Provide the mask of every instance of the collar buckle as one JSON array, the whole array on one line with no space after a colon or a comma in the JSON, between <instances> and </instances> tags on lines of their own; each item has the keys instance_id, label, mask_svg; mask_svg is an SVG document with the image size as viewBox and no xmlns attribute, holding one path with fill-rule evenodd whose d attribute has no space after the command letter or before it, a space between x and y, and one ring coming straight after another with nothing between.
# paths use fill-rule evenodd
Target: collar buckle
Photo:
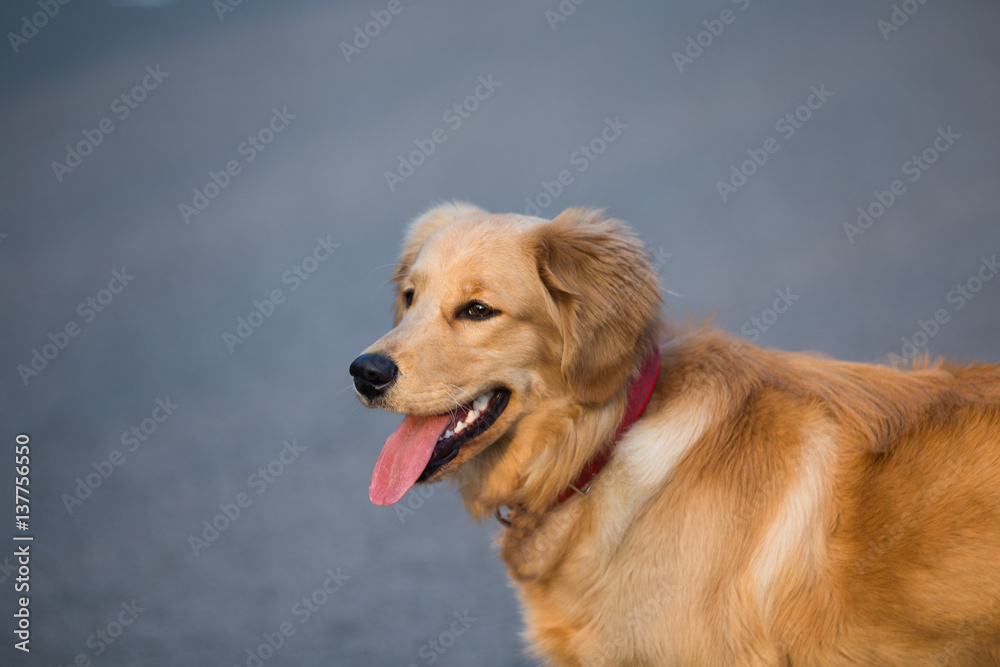
<instances>
[{"instance_id":1,"label":"collar buckle","mask_svg":"<svg viewBox=\"0 0 1000 667\"><path fill-rule=\"evenodd\" d=\"M501 509L504 506L498 506L495 511L495 517L500 523L506 527L511 527L511 521L509 517L509 512L506 517L502 514Z\"/></svg>"}]
</instances>

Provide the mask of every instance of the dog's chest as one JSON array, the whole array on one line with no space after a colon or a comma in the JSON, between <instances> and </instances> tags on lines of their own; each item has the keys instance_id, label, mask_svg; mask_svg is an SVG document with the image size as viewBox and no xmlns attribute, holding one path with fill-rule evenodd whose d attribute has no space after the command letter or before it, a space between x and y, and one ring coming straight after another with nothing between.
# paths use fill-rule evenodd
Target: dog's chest
<instances>
[{"instance_id":1,"label":"dog's chest","mask_svg":"<svg viewBox=\"0 0 1000 667\"><path fill-rule=\"evenodd\" d=\"M562 520L525 534L506 536L516 539L517 549L510 546L515 540L506 543L503 556L518 587L523 607L527 638L533 649L556 665L656 665L675 664L683 636L692 634L691 617L679 611L691 607L691 600L686 599L693 589L684 583L698 578L666 550L654 558L648 553L637 553L647 542L640 540L626 540L615 550L609 550L603 535L588 528L587 522L574 522L574 513L568 512Z\"/></svg>"},{"instance_id":2,"label":"dog's chest","mask_svg":"<svg viewBox=\"0 0 1000 667\"><path fill-rule=\"evenodd\" d=\"M521 593L528 640L555 665L678 665L678 657L690 652L692 642L701 643L699 624L690 611L698 606L695 598L705 583L703 566L710 557L708 543L695 537L685 513L663 512L663 485L678 460L705 427L699 420L682 420L666 430L657 419L639 423L623 440L610 464L603 470L587 496L574 498L537 524L513 525L504 537L502 555Z\"/></svg>"},{"instance_id":3,"label":"dog's chest","mask_svg":"<svg viewBox=\"0 0 1000 667\"><path fill-rule=\"evenodd\" d=\"M673 634L685 631L685 622L673 611L680 588L666 576L657 584L637 585L622 574L595 573L588 577L569 576L543 582L526 582L519 585L524 611L527 638L534 648L558 665L663 665L675 663L677 641Z\"/></svg>"}]
</instances>

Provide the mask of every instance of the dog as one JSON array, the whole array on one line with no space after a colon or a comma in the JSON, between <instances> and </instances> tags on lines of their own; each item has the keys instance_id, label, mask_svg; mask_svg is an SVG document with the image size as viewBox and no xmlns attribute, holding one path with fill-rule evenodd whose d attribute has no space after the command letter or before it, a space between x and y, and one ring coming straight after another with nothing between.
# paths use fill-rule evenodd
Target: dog
<instances>
[{"instance_id":1,"label":"dog","mask_svg":"<svg viewBox=\"0 0 1000 667\"><path fill-rule=\"evenodd\" d=\"M644 246L626 225L592 210L569 208L552 220L496 214L456 201L432 208L410 224L395 273L395 327L350 364L356 392L364 405L406 415L376 459L369 498L378 505L394 504L415 484L454 478L468 512L477 520L497 516L505 526L498 547L521 600L529 648L545 665L714 665L1000 665L1000 365L919 362L908 368L841 362L810 354L765 350L702 323L665 323L659 287Z\"/></svg>"}]
</instances>

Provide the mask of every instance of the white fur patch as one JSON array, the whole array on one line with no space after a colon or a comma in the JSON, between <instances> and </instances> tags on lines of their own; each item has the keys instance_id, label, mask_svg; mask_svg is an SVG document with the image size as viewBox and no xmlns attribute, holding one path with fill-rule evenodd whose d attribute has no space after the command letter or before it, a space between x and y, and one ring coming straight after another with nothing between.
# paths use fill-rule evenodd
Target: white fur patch
<instances>
[{"instance_id":1,"label":"white fur patch","mask_svg":"<svg viewBox=\"0 0 1000 667\"><path fill-rule=\"evenodd\" d=\"M613 551L621 542L622 536L645 503L666 482L678 463L705 431L716 412L707 395L686 397L683 401L672 402L665 411L655 414L646 414L627 432L618 445L606 469L596 478L590 496L594 506L595 524L600 527L600 541L606 552Z\"/></svg>"},{"instance_id":2,"label":"white fur patch","mask_svg":"<svg viewBox=\"0 0 1000 667\"><path fill-rule=\"evenodd\" d=\"M768 591L773 591L776 580L789 565L794 563L804 568L815 567L818 546L822 538L823 520L821 512L826 495L826 482L829 478L834 449L831 439L822 433L817 433L805 441L797 469L793 473L793 480L785 491L773 523L768 530L761 547L751 566L750 574L757 595L766 614L774 601L768 598Z\"/></svg>"}]
</instances>

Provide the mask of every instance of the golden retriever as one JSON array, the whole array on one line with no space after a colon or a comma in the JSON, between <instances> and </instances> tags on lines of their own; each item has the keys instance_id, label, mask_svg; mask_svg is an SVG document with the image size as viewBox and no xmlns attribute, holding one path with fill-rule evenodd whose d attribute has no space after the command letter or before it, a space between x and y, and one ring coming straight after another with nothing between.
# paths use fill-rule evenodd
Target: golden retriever
<instances>
[{"instance_id":1,"label":"golden retriever","mask_svg":"<svg viewBox=\"0 0 1000 667\"><path fill-rule=\"evenodd\" d=\"M1000 665L1000 366L936 364L910 369L842 362L807 354L763 350L708 326L669 326L661 319L658 285L643 246L627 226L592 210L568 209L551 221L517 215L493 215L467 204L451 203L432 208L409 227L396 273L395 327L350 366L361 402L406 415L378 457L369 492L373 503L396 503L413 484L453 476L473 518L498 517L506 524L499 549L522 600L528 645L550 665L938 665ZM649 400L640 418L624 413Z\"/></svg>"}]
</instances>

